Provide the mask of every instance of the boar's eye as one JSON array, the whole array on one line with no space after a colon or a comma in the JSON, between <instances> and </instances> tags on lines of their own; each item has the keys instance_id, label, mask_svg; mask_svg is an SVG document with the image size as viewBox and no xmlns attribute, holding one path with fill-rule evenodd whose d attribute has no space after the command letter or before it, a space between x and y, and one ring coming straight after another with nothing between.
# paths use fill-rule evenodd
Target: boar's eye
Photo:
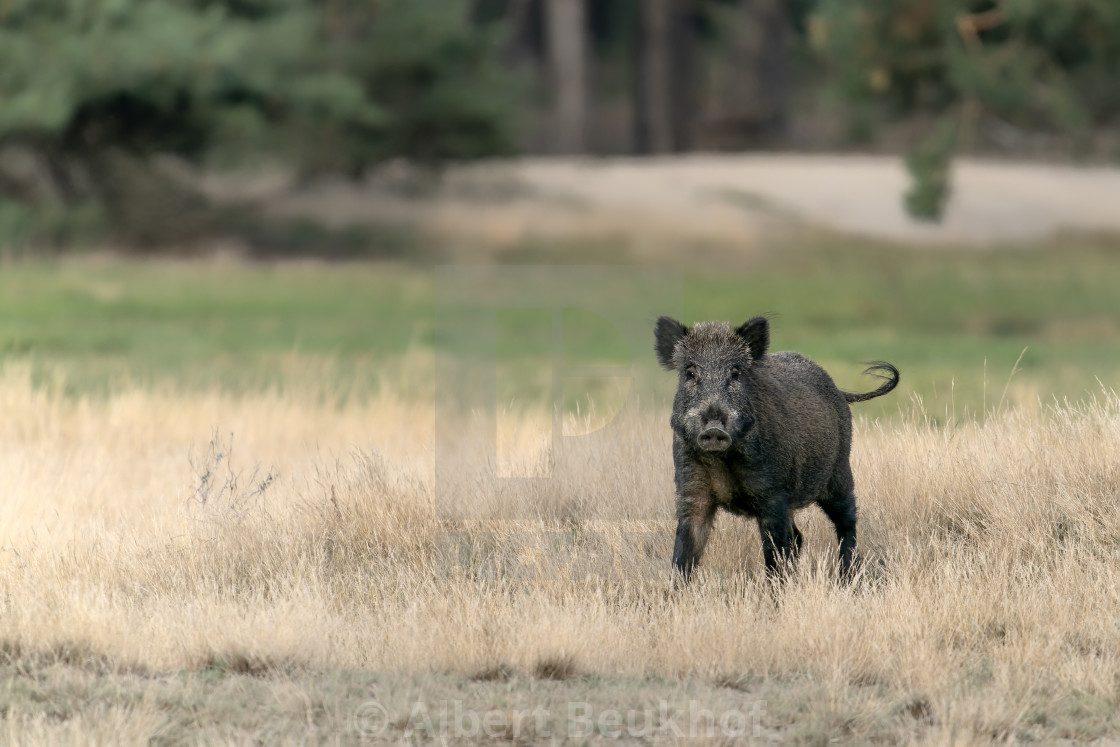
<instances>
[{"instance_id":1,"label":"boar's eye","mask_svg":"<svg viewBox=\"0 0 1120 747\"><path fill-rule=\"evenodd\" d=\"M731 371L731 377L730 377L732 381L738 381L740 377L740 370L736 368Z\"/></svg>"},{"instance_id":2,"label":"boar's eye","mask_svg":"<svg viewBox=\"0 0 1120 747\"><path fill-rule=\"evenodd\" d=\"M696 371L690 368L685 371L685 379L690 382L695 382L698 377Z\"/></svg>"}]
</instances>

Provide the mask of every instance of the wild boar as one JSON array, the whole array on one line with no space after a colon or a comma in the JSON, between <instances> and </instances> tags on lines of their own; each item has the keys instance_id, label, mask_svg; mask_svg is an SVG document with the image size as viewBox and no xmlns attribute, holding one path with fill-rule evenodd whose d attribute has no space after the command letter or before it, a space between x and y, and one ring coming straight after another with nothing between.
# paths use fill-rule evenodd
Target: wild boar
<instances>
[{"instance_id":1,"label":"wild boar","mask_svg":"<svg viewBox=\"0 0 1120 747\"><path fill-rule=\"evenodd\" d=\"M756 316L735 329L725 322L707 321L688 327L669 317L660 317L655 325L655 350L659 363L680 376L671 419L678 519L673 562L687 582L703 553L717 509L758 520L768 576L799 554L803 540L792 513L815 502L834 524L839 544L840 578L850 578L856 541L857 514L850 460L852 425L849 404L885 395L898 385L901 373L891 364L877 360L865 371L885 380L879 388L865 393L842 392L822 368L797 352L769 353L769 321Z\"/></svg>"}]
</instances>

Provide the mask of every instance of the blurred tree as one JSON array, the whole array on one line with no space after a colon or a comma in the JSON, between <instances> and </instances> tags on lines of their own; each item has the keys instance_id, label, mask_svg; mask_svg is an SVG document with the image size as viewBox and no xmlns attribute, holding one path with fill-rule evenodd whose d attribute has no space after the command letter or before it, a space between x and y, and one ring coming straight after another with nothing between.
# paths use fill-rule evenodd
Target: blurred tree
<instances>
[{"instance_id":1,"label":"blurred tree","mask_svg":"<svg viewBox=\"0 0 1120 747\"><path fill-rule=\"evenodd\" d=\"M788 134L789 104L791 97L791 53L806 0L643 0L635 10L639 18L636 47L638 61L635 85L636 139L638 152L663 152L696 148L742 149L781 142Z\"/></svg>"},{"instance_id":2,"label":"blurred tree","mask_svg":"<svg viewBox=\"0 0 1120 747\"><path fill-rule=\"evenodd\" d=\"M241 151L280 151L319 168L340 167L354 174L387 157L402 156L430 163L511 148L515 83L497 64L498 37L494 32L471 33L464 0L445 0L438 4L387 0L353 3L340 0L10 0L0 4L0 149L31 154L41 162L61 198L75 203L87 194L101 205L122 238L141 244L174 241L207 231L210 214L204 200L185 183L152 166L158 154L175 154L197 161L225 143Z\"/></svg>"},{"instance_id":3,"label":"blurred tree","mask_svg":"<svg viewBox=\"0 0 1120 747\"><path fill-rule=\"evenodd\" d=\"M693 24L694 2L690 0L644 0L638 7L637 69L635 91L635 134L637 150L644 153L666 153L686 149L690 143L691 130L696 118L693 48L695 41Z\"/></svg>"},{"instance_id":4,"label":"blurred tree","mask_svg":"<svg viewBox=\"0 0 1120 747\"><path fill-rule=\"evenodd\" d=\"M391 158L405 158L421 166L435 168L448 161L511 153L515 147L517 118L523 90L520 77L503 64L502 55L507 47L505 27L493 22L472 22L468 0L420 2L413 0L366 0L354 3L337 0L339 24L347 30L326 53L334 66L356 79L374 116L304 117L301 121L314 127L313 137L301 139L304 144L313 144L312 164L360 176L368 168Z\"/></svg>"},{"instance_id":5,"label":"blurred tree","mask_svg":"<svg viewBox=\"0 0 1120 747\"><path fill-rule=\"evenodd\" d=\"M529 142L546 151L633 150L642 153L663 153L687 150L698 145L737 148L780 139L786 131L790 85L789 52L795 42L790 27L799 33L809 0L476 0L476 18L506 18L513 33L506 58L534 73L541 93L538 109L545 119ZM582 131L582 147L574 144Z\"/></svg>"},{"instance_id":6,"label":"blurred tree","mask_svg":"<svg viewBox=\"0 0 1120 747\"><path fill-rule=\"evenodd\" d=\"M587 28L585 0L545 0L549 84L553 98L552 139L555 149L561 153L580 153L584 151L587 125Z\"/></svg>"},{"instance_id":7,"label":"blurred tree","mask_svg":"<svg viewBox=\"0 0 1120 747\"><path fill-rule=\"evenodd\" d=\"M313 8L299 2L132 0L13 0L0 8L0 146L18 145L42 156L63 199L76 201L85 182L124 238L138 243L183 239L206 229L207 211L200 197L151 168L150 156L170 152L196 159L222 130L236 131L248 125L259 127L290 113L323 118L378 118L355 80L321 65L310 65L319 19Z\"/></svg>"},{"instance_id":8,"label":"blurred tree","mask_svg":"<svg viewBox=\"0 0 1120 747\"><path fill-rule=\"evenodd\" d=\"M704 35L708 49L708 95L703 108L705 142L710 146L725 148L740 148L779 143L788 135L789 103L791 96L790 52L793 42L793 25L797 10L789 0L709 0L702 5Z\"/></svg>"},{"instance_id":9,"label":"blurred tree","mask_svg":"<svg viewBox=\"0 0 1120 747\"><path fill-rule=\"evenodd\" d=\"M878 122L925 116L930 122L928 137L917 144L908 162L915 184L905 199L909 211L918 218L939 219L949 196L949 164L955 151L972 143L986 120L1007 138L1026 139L1028 133L1055 133L1083 148L1093 126L1116 122L1120 116L1120 91L1114 83L1120 71L1120 3L1105 0L819 0L810 35L834 72L835 88L848 109L852 135L868 138Z\"/></svg>"}]
</instances>

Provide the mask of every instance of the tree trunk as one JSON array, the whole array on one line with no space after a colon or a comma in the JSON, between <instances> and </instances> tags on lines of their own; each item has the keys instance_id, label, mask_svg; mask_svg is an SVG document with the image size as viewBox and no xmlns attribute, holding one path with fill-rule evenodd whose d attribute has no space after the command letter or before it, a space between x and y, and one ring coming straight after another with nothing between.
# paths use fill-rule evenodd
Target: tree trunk
<instances>
[{"instance_id":1,"label":"tree trunk","mask_svg":"<svg viewBox=\"0 0 1120 747\"><path fill-rule=\"evenodd\" d=\"M768 0L764 5L762 24L764 29L764 40L759 71L763 96L767 108L766 115L765 134L774 139L781 138L787 134L788 124L789 77L788 37L789 17L788 0Z\"/></svg>"},{"instance_id":2,"label":"tree trunk","mask_svg":"<svg viewBox=\"0 0 1120 747\"><path fill-rule=\"evenodd\" d=\"M705 112L706 144L713 147L738 148L774 144L786 136L788 127L789 80L787 42L788 0L740 0L740 5L732 18L731 39L727 57L716 77L717 82L713 98Z\"/></svg>"},{"instance_id":3,"label":"tree trunk","mask_svg":"<svg viewBox=\"0 0 1120 747\"><path fill-rule=\"evenodd\" d=\"M545 21L549 62L549 74L554 100L552 131L553 148L556 152L570 154L584 152L587 121L586 26L584 0L546 0L546 16Z\"/></svg>"},{"instance_id":4,"label":"tree trunk","mask_svg":"<svg viewBox=\"0 0 1120 747\"><path fill-rule=\"evenodd\" d=\"M535 66L540 54L540 40L535 25L539 25L539 7L535 8L535 0L509 0L506 4L506 23L510 31L509 43L506 49L505 59L512 65L518 66L531 64Z\"/></svg>"},{"instance_id":5,"label":"tree trunk","mask_svg":"<svg viewBox=\"0 0 1120 747\"><path fill-rule=\"evenodd\" d=\"M691 26L690 0L643 0L639 6L639 21L635 99L635 140L638 153L664 153L687 149L691 142L691 132L695 116L695 106L693 70L693 38Z\"/></svg>"},{"instance_id":6,"label":"tree trunk","mask_svg":"<svg viewBox=\"0 0 1120 747\"><path fill-rule=\"evenodd\" d=\"M670 85L672 70L672 50L670 40L670 31L673 0L642 0L639 6L639 24L637 44L637 61L635 103L635 135L637 150L641 153L667 153L673 148Z\"/></svg>"},{"instance_id":7,"label":"tree trunk","mask_svg":"<svg viewBox=\"0 0 1120 747\"><path fill-rule=\"evenodd\" d=\"M695 125L699 119L699 84L695 62L696 40L693 23L697 0L674 0L674 11L671 41L673 51L672 100L674 143L676 151L686 151L693 147Z\"/></svg>"}]
</instances>

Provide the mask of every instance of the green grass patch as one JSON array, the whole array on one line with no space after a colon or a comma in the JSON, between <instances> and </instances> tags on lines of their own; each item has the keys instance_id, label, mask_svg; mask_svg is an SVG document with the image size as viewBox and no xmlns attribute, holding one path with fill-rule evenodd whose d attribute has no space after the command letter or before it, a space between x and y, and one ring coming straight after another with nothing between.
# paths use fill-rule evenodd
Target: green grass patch
<instances>
[{"instance_id":1,"label":"green grass patch","mask_svg":"<svg viewBox=\"0 0 1120 747\"><path fill-rule=\"evenodd\" d=\"M686 269L682 272L684 321L718 318L739 322L759 312L772 315L772 349L798 349L825 365L844 389L870 388L874 382L860 378L863 360L890 359L904 372L900 394L859 407L872 417L897 412L915 394L933 416L942 417L995 407L1002 397L1082 398L1120 380L1120 244L1086 239L1017 249L979 251L919 250L824 238L818 242L779 243L732 267ZM396 364L418 354L422 360L436 345L436 279L431 268L393 263L258 263L131 261L86 258L0 264L0 361L28 361L44 382L58 382L75 395L133 384L242 389L294 386L310 380L325 390L373 391L389 379L418 396L430 396L433 377L410 367L403 379ZM553 318L550 309L501 311L495 317L494 353L511 398L550 397L554 355L568 365L629 365L632 357L618 331L600 317L579 311L579 298L562 315L563 338L558 347L552 343ZM617 303L659 309L656 286L619 287L616 276L586 290L588 297L610 293ZM488 291L466 292L449 313L476 314L488 308ZM649 357L632 361L653 378L652 333ZM660 395L671 396L673 377L663 373ZM668 312L681 305L680 294L663 302ZM565 390L569 404L581 398ZM537 281L547 286L547 269Z\"/></svg>"},{"instance_id":2,"label":"green grass patch","mask_svg":"<svg viewBox=\"0 0 1120 747\"><path fill-rule=\"evenodd\" d=\"M431 280L424 272L389 265L251 264L98 260L87 259L5 265L0 270L0 359L28 359L39 374L50 379L59 368L66 373L66 387L77 394L120 385L148 384L239 389L286 385L298 377L299 362L315 361L314 369L330 368L334 381L319 381L325 387L349 385L376 386L373 380L387 357L402 355L411 348L431 345Z\"/></svg>"}]
</instances>

